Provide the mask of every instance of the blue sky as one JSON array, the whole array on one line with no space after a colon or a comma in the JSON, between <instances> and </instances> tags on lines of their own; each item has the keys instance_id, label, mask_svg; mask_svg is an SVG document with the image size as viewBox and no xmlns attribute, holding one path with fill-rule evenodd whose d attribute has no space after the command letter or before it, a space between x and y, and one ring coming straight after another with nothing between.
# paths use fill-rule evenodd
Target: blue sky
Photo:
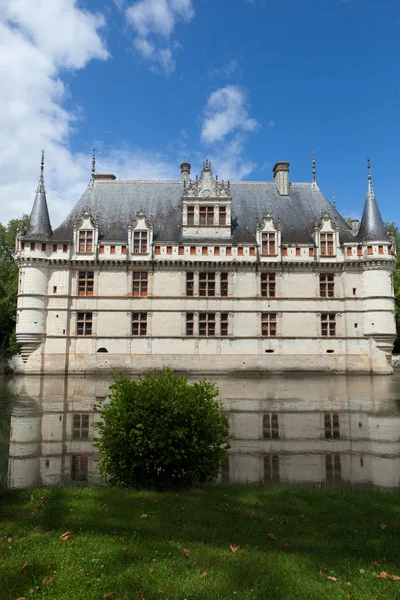
<instances>
[{"instance_id":1,"label":"blue sky","mask_svg":"<svg viewBox=\"0 0 400 600\"><path fill-rule=\"evenodd\" d=\"M193 175L199 172L203 158L211 158L214 172L224 179L271 180L273 164L279 160L291 161L291 181L311 181L311 150L317 151L317 181L329 200L336 196L338 209L346 216L361 217L366 187L366 156L371 155L374 186L384 220L400 222L397 198L400 130L399 119L400 87L399 81L400 3L392 0L288 0L281 2L265 0L51 0L0 0L0 51L8 57L0 67L1 80L7 82L5 98L0 99L0 129L4 146L0 153L0 221L30 210L39 170L41 147L46 149L46 179L53 226L60 222L83 192L89 180L91 148L96 147L98 171L110 171L122 178L179 178L186 144Z\"/></svg>"}]
</instances>

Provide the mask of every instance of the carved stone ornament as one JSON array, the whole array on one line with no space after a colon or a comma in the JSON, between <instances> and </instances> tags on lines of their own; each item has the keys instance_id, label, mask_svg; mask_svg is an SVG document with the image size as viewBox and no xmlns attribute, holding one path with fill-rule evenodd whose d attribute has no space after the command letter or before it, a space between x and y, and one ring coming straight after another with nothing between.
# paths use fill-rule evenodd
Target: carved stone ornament
<instances>
[{"instance_id":1,"label":"carved stone ornament","mask_svg":"<svg viewBox=\"0 0 400 600\"><path fill-rule=\"evenodd\" d=\"M199 180L197 176L195 181L190 180L188 185L184 186L183 195L184 197L193 198L230 198L230 183L225 184L223 180L220 183L217 178L214 179L211 169L211 163L207 160L203 165L203 169Z\"/></svg>"}]
</instances>

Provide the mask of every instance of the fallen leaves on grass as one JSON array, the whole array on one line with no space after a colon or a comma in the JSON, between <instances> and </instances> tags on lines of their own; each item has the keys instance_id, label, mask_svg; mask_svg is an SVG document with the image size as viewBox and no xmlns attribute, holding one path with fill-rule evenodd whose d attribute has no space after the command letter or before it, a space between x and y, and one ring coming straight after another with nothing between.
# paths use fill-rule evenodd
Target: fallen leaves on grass
<instances>
[{"instance_id":1,"label":"fallen leaves on grass","mask_svg":"<svg viewBox=\"0 0 400 600\"><path fill-rule=\"evenodd\" d=\"M15 600L26 600L26 598L24 597L19 597Z\"/></svg>"},{"instance_id":2,"label":"fallen leaves on grass","mask_svg":"<svg viewBox=\"0 0 400 600\"><path fill-rule=\"evenodd\" d=\"M230 549L232 553L236 553L239 550L240 546L232 545L230 545Z\"/></svg>"},{"instance_id":3,"label":"fallen leaves on grass","mask_svg":"<svg viewBox=\"0 0 400 600\"><path fill-rule=\"evenodd\" d=\"M285 550L288 549L289 546L288 543L284 543L283 547Z\"/></svg>"},{"instance_id":4,"label":"fallen leaves on grass","mask_svg":"<svg viewBox=\"0 0 400 600\"><path fill-rule=\"evenodd\" d=\"M20 572L23 573L27 567L30 567L31 565L30 563L26 561L21 568Z\"/></svg>"},{"instance_id":5,"label":"fallen leaves on grass","mask_svg":"<svg viewBox=\"0 0 400 600\"><path fill-rule=\"evenodd\" d=\"M158 594L163 594L164 593L162 588L159 588L157 591Z\"/></svg>"},{"instance_id":6,"label":"fallen leaves on grass","mask_svg":"<svg viewBox=\"0 0 400 600\"><path fill-rule=\"evenodd\" d=\"M180 506L180 510L181 512L185 510L184 506Z\"/></svg>"},{"instance_id":7,"label":"fallen leaves on grass","mask_svg":"<svg viewBox=\"0 0 400 600\"><path fill-rule=\"evenodd\" d=\"M271 522L274 521L274 517L273 516L269 518L270 523Z\"/></svg>"},{"instance_id":8,"label":"fallen leaves on grass","mask_svg":"<svg viewBox=\"0 0 400 600\"><path fill-rule=\"evenodd\" d=\"M400 576L387 573L388 572L383 571L377 575L378 578L391 580L394 581L400 581Z\"/></svg>"},{"instance_id":9,"label":"fallen leaves on grass","mask_svg":"<svg viewBox=\"0 0 400 600\"><path fill-rule=\"evenodd\" d=\"M14 540L13 539L12 537L7 537L6 541L8 542L6 543L10 543Z\"/></svg>"},{"instance_id":10,"label":"fallen leaves on grass","mask_svg":"<svg viewBox=\"0 0 400 600\"><path fill-rule=\"evenodd\" d=\"M305 518L305 514L304 513L300 513L302 514L299 514L299 518L304 519Z\"/></svg>"},{"instance_id":11,"label":"fallen leaves on grass","mask_svg":"<svg viewBox=\"0 0 400 600\"><path fill-rule=\"evenodd\" d=\"M190 555L190 551L184 548L182 549L182 553L185 557L189 557Z\"/></svg>"},{"instance_id":12,"label":"fallen leaves on grass","mask_svg":"<svg viewBox=\"0 0 400 600\"><path fill-rule=\"evenodd\" d=\"M56 579L53 575L52 577L43 579L43 585L47 585L55 581Z\"/></svg>"},{"instance_id":13,"label":"fallen leaves on grass","mask_svg":"<svg viewBox=\"0 0 400 600\"><path fill-rule=\"evenodd\" d=\"M253 518L254 514L254 512L250 512L248 516L248 518Z\"/></svg>"},{"instance_id":14,"label":"fallen leaves on grass","mask_svg":"<svg viewBox=\"0 0 400 600\"><path fill-rule=\"evenodd\" d=\"M103 596L103 599L106 599L111 598L115 596L119 596L119 593L115 592L111 592L106 594Z\"/></svg>"},{"instance_id":15,"label":"fallen leaves on grass","mask_svg":"<svg viewBox=\"0 0 400 600\"><path fill-rule=\"evenodd\" d=\"M200 579L201 577L202 579L206 577L207 576L207 572L204 572L200 575Z\"/></svg>"},{"instance_id":16,"label":"fallen leaves on grass","mask_svg":"<svg viewBox=\"0 0 400 600\"><path fill-rule=\"evenodd\" d=\"M153 574L154 570L151 568L149 568L149 574Z\"/></svg>"},{"instance_id":17,"label":"fallen leaves on grass","mask_svg":"<svg viewBox=\"0 0 400 600\"><path fill-rule=\"evenodd\" d=\"M129 551L128 550L128 548L126 547L122 547L122 550L125 552Z\"/></svg>"},{"instance_id":18,"label":"fallen leaves on grass","mask_svg":"<svg viewBox=\"0 0 400 600\"><path fill-rule=\"evenodd\" d=\"M382 522L380 525L380 528L383 530L387 529L388 525L387 524Z\"/></svg>"},{"instance_id":19,"label":"fallen leaves on grass","mask_svg":"<svg viewBox=\"0 0 400 600\"><path fill-rule=\"evenodd\" d=\"M379 567L380 565L381 564L377 561L373 561L373 566L375 567Z\"/></svg>"},{"instance_id":20,"label":"fallen leaves on grass","mask_svg":"<svg viewBox=\"0 0 400 600\"><path fill-rule=\"evenodd\" d=\"M337 578L333 576L327 576L326 579L330 581L337 582Z\"/></svg>"},{"instance_id":21,"label":"fallen leaves on grass","mask_svg":"<svg viewBox=\"0 0 400 600\"><path fill-rule=\"evenodd\" d=\"M270 539L276 540L275 534L271 533L268 533L267 537Z\"/></svg>"},{"instance_id":22,"label":"fallen leaves on grass","mask_svg":"<svg viewBox=\"0 0 400 600\"><path fill-rule=\"evenodd\" d=\"M70 536L71 536L71 532L69 531L66 532L60 536L59 535L59 540L63 541L64 542L68 541Z\"/></svg>"},{"instance_id":23,"label":"fallen leaves on grass","mask_svg":"<svg viewBox=\"0 0 400 600\"><path fill-rule=\"evenodd\" d=\"M142 519L146 519L150 516L147 514L142 514L140 518Z\"/></svg>"}]
</instances>

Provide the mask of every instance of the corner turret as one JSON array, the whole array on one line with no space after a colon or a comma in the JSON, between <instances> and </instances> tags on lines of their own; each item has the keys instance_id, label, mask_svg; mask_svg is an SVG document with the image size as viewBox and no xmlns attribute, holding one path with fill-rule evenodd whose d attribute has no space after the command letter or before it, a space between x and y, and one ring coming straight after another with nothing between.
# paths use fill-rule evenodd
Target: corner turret
<instances>
[{"instance_id":1,"label":"corner turret","mask_svg":"<svg viewBox=\"0 0 400 600\"><path fill-rule=\"evenodd\" d=\"M357 239L360 242L367 242L388 241L388 237L377 203L372 183L370 160L368 156L368 184L364 209L360 227L358 232Z\"/></svg>"},{"instance_id":2,"label":"corner turret","mask_svg":"<svg viewBox=\"0 0 400 600\"><path fill-rule=\"evenodd\" d=\"M29 225L24 236L25 239L46 240L52 236L52 231L47 204L45 187L44 182L44 151L42 151L41 169L41 173L32 210L29 221Z\"/></svg>"}]
</instances>

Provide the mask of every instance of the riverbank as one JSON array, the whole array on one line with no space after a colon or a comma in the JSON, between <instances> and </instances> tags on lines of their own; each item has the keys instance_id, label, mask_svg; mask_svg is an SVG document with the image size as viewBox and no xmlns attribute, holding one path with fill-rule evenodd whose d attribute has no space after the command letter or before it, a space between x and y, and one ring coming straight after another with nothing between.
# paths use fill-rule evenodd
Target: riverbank
<instances>
[{"instance_id":1,"label":"riverbank","mask_svg":"<svg viewBox=\"0 0 400 600\"><path fill-rule=\"evenodd\" d=\"M377 577L382 572L400 576L400 524L399 495L395 493L359 493L330 491L322 489L231 487L207 487L185 493L140 492L105 488L53 488L0 492L0 597L6 600L44 598L86 600L109 598L116 600L157 599L183 600L242 599L340 599L400 598L400 582Z\"/></svg>"}]
</instances>

